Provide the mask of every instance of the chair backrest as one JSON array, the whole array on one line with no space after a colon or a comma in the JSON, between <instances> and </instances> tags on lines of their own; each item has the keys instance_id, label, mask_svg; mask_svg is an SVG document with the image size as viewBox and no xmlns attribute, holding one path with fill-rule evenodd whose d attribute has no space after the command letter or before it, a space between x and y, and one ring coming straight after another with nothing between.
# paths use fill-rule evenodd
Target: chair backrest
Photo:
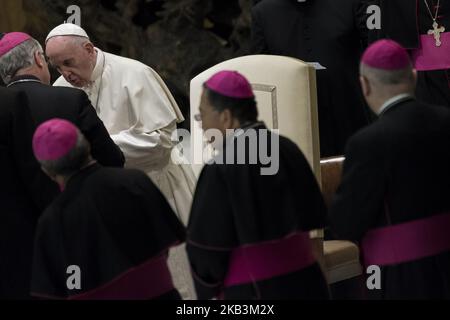
<instances>
[{"instance_id":1,"label":"chair backrest","mask_svg":"<svg viewBox=\"0 0 450 320\"><path fill-rule=\"evenodd\" d=\"M237 58L223 62L205 71L194 78L191 82L190 92L191 106L191 149L194 154L202 153L203 148L202 141L203 132L199 123L195 121L194 117L199 111L199 105L204 82L216 72L224 70L234 70L243 74L252 84L257 100L260 120L264 121L270 129L278 129L280 134L289 138L297 144L304 154L311 166L319 183L321 182L320 159L320 151L318 125L316 79L315 67L297 59L282 56L260 55L252 55ZM196 173L200 172L202 166L193 166Z\"/></svg>"},{"instance_id":2,"label":"chair backrest","mask_svg":"<svg viewBox=\"0 0 450 320\"><path fill-rule=\"evenodd\" d=\"M343 165L345 158L343 157L334 157L332 158L322 159L321 164L322 186L322 191L325 202L328 208L330 207L333 198L341 182Z\"/></svg>"}]
</instances>

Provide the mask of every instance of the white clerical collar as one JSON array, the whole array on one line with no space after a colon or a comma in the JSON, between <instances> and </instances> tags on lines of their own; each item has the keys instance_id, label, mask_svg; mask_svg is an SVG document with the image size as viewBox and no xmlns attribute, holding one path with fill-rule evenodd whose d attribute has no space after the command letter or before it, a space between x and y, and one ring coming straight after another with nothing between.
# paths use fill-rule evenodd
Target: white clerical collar
<instances>
[{"instance_id":1,"label":"white clerical collar","mask_svg":"<svg viewBox=\"0 0 450 320\"><path fill-rule=\"evenodd\" d=\"M393 97L387 100L378 111L378 115L381 115L389 109L394 106L399 102L403 100L406 100L414 97L410 94L404 93L405 94L400 94Z\"/></svg>"},{"instance_id":2,"label":"white clerical collar","mask_svg":"<svg viewBox=\"0 0 450 320\"><path fill-rule=\"evenodd\" d=\"M94 82L100 77L101 77L104 69L105 63L105 56L103 52L100 49L96 48L95 49L97 52L97 59L96 64L92 73L91 77L91 81Z\"/></svg>"}]
</instances>

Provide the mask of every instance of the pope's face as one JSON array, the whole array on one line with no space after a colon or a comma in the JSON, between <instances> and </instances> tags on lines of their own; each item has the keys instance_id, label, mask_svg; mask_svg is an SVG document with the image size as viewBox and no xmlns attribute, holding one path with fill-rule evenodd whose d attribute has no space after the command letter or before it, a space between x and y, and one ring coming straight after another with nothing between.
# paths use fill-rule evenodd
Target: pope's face
<instances>
[{"instance_id":1,"label":"pope's face","mask_svg":"<svg viewBox=\"0 0 450 320\"><path fill-rule=\"evenodd\" d=\"M49 59L50 64L72 85L79 88L84 87L90 83L92 74L96 61L96 54L94 46L90 42L86 41L84 43L78 38L60 36L52 38L47 42L46 49L46 54Z\"/></svg>"}]
</instances>

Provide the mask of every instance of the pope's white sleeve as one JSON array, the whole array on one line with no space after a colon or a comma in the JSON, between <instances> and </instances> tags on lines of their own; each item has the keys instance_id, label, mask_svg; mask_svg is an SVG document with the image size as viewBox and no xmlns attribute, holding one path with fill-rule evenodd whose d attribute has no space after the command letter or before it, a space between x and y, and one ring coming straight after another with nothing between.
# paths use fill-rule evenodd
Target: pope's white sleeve
<instances>
[{"instance_id":1,"label":"pope's white sleeve","mask_svg":"<svg viewBox=\"0 0 450 320\"><path fill-rule=\"evenodd\" d=\"M156 130L151 132L143 132L132 128L130 129L111 136L113 140L120 148L124 154L126 159L126 167L137 168L144 170L153 170L158 169L166 165L169 159L172 150L175 145L175 143L171 141L172 134L176 129L176 123L174 122L166 128Z\"/></svg>"},{"instance_id":2,"label":"pope's white sleeve","mask_svg":"<svg viewBox=\"0 0 450 320\"><path fill-rule=\"evenodd\" d=\"M124 90L126 90L128 106L128 112L131 122L130 128L113 135L112 138L116 144L120 147L126 158L126 163L127 167L136 167L142 169L155 169L166 163L174 144L171 140L172 133L176 130L176 125L178 118L173 100L169 97L170 93L166 91L155 76L153 70L145 66L131 73L127 73L126 77L123 81Z\"/></svg>"}]
</instances>

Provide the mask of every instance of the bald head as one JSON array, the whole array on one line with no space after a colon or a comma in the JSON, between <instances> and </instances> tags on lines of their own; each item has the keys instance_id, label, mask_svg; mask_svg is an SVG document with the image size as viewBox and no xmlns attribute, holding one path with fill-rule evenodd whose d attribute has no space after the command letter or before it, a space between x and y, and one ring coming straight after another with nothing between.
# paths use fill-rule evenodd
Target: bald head
<instances>
[{"instance_id":1,"label":"bald head","mask_svg":"<svg viewBox=\"0 0 450 320\"><path fill-rule=\"evenodd\" d=\"M364 96L367 102L373 111L377 113L384 103L388 100L400 94L405 94L414 95L416 84L416 80L417 76L415 70L410 66L406 68L398 70L384 70L370 67L364 64L361 64L360 69L360 79Z\"/></svg>"},{"instance_id":2,"label":"bald head","mask_svg":"<svg viewBox=\"0 0 450 320\"><path fill-rule=\"evenodd\" d=\"M403 86L412 87L415 85L415 81L414 72L411 66L402 69L396 70L384 70L371 67L361 63L360 70L360 75L367 78L374 86L381 87L386 90L389 90L389 88L397 86Z\"/></svg>"},{"instance_id":3,"label":"bald head","mask_svg":"<svg viewBox=\"0 0 450 320\"><path fill-rule=\"evenodd\" d=\"M48 39L46 45L46 55L48 56L50 64L73 86L81 88L90 83L92 74L96 64L97 54L93 44L92 44L88 38L80 36L69 35L67 36L55 36Z\"/></svg>"},{"instance_id":4,"label":"bald head","mask_svg":"<svg viewBox=\"0 0 450 320\"><path fill-rule=\"evenodd\" d=\"M416 74L412 67L412 64L407 51L399 44L391 40L384 39L376 42L370 46L364 53L361 60L360 71L360 77L363 93L367 102L373 111L377 113L384 103L388 100L396 96L403 94L414 95L416 80Z\"/></svg>"}]
</instances>

